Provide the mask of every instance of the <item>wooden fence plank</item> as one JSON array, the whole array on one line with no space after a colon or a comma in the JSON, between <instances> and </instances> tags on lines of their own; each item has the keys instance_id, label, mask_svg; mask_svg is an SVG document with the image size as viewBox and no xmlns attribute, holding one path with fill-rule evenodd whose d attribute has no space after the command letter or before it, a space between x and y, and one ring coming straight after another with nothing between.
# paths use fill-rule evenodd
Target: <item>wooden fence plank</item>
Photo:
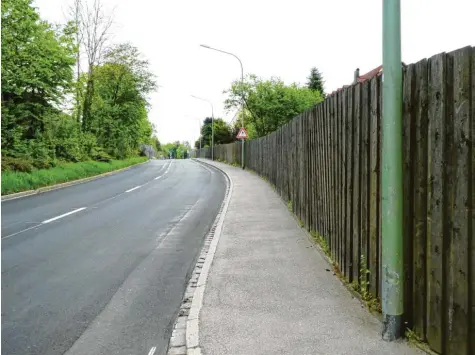
<instances>
[{"instance_id":1,"label":"wooden fence plank","mask_svg":"<svg viewBox=\"0 0 475 355\"><path fill-rule=\"evenodd\" d=\"M404 196L403 203L403 221L404 227L403 231L404 255L404 310L404 320L411 329L413 322L412 313L413 304L412 300L413 290L413 235L414 181L413 177L414 165L413 152L415 144L414 121L415 110L416 108L413 104L413 98L416 90L415 85L415 80L416 76L415 69L415 65L411 64L405 69L403 87L403 184L403 192Z\"/></svg>"},{"instance_id":2,"label":"wooden fence plank","mask_svg":"<svg viewBox=\"0 0 475 355\"><path fill-rule=\"evenodd\" d=\"M380 77L376 77L371 80L371 92L369 132L369 169L370 167L369 185L369 252L368 256L370 291L373 296L378 296L379 272L379 233L378 227L379 217L379 210L378 206L379 202L378 186L379 162L378 155L379 151L378 142L378 121L380 117L379 97L380 91Z\"/></svg>"},{"instance_id":3,"label":"wooden fence plank","mask_svg":"<svg viewBox=\"0 0 475 355\"><path fill-rule=\"evenodd\" d=\"M442 352L443 324L443 303L444 275L443 271L444 235L444 191L446 183L444 179L444 166L446 162L445 154L446 116L446 103L447 89L446 85L447 71L447 57L444 53L432 57L429 62L429 96L428 100L429 109L428 114L429 134L428 141L429 161L428 172L430 184L429 190L428 235L428 308L426 337L431 348L440 353Z\"/></svg>"},{"instance_id":4,"label":"wooden fence plank","mask_svg":"<svg viewBox=\"0 0 475 355\"><path fill-rule=\"evenodd\" d=\"M341 96L342 106L342 113L340 121L341 127L340 131L341 157L341 190L342 198L340 203L341 209L341 259L340 270L343 275L345 275L346 266L347 262L347 236L346 232L347 226L347 216L346 212L347 200L347 177L346 173L347 169L347 157L346 153L347 147L347 142L346 119L348 115L347 98L347 92L343 91Z\"/></svg>"},{"instance_id":5,"label":"wooden fence plank","mask_svg":"<svg viewBox=\"0 0 475 355\"><path fill-rule=\"evenodd\" d=\"M338 218L338 165L338 132L338 93L332 95L332 155L333 159L332 178L333 221L333 254L333 260L338 263Z\"/></svg>"},{"instance_id":6,"label":"wooden fence plank","mask_svg":"<svg viewBox=\"0 0 475 355\"><path fill-rule=\"evenodd\" d=\"M412 277L413 287L412 301L413 309L413 330L423 339L425 338L426 328L426 309L427 287L426 262L427 236L427 192L428 178L427 172L428 156L427 147L428 126L427 122L428 98L428 83L427 60L425 59L415 64L415 86L416 90L414 97L414 104L417 109L414 112L414 126L415 148L413 151L414 168L413 172L414 176L413 182L414 186L413 233L413 273Z\"/></svg>"},{"instance_id":7,"label":"wooden fence plank","mask_svg":"<svg viewBox=\"0 0 475 355\"><path fill-rule=\"evenodd\" d=\"M358 83L355 87L354 100L353 138L354 142L353 161L353 227L352 233L353 243L353 258L352 262L353 268L353 281L359 282L360 270L359 264L360 258L360 231L361 225L360 221L361 201L361 191L360 187L361 179L361 171L360 167L361 157L361 98L362 85Z\"/></svg>"},{"instance_id":8,"label":"wooden fence plank","mask_svg":"<svg viewBox=\"0 0 475 355\"><path fill-rule=\"evenodd\" d=\"M329 245L331 254L333 257L334 253L333 249L334 247L334 208L334 160L333 137L334 117L333 104L333 97L329 97L329 106L327 122L328 126L328 136L329 162L329 179L328 183L329 197L329 237Z\"/></svg>"},{"instance_id":9,"label":"wooden fence plank","mask_svg":"<svg viewBox=\"0 0 475 355\"><path fill-rule=\"evenodd\" d=\"M324 104L323 103L317 106L317 122L318 144L319 166L317 173L319 176L320 182L318 187L319 201L319 227L318 231L320 235L325 235L325 197L324 193L325 187L325 177L324 170L325 172L324 155L324 142L323 135L324 131L323 124L323 116L324 112L323 108Z\"/></svg>"},{"instance_id":10,"label":"wooden fence plank","mask_svg":"<svg viewBox=\"0 0 475 355\"><path fill-rule=\"evenodd\" d=\"M469 321L468 298L469 293L468 286L468 256L469 238L468 231L469 181L473 181L469 168L470 106L470 78L471 48L465 48L449 54L453 59L454 76L453 85L453 149L450 155L453 166L453 174L454 180L450 180L453 187L448 205L452 219L448 272L448 276L451 281L452 287L448 292L448 329L447 354L466 354L468 350L468 333Z\"/></svg>"},{"instance_id":11,"label":"wooden fence plank","mask_svg":"<svg viewBox=\"0 0 475 355\"><path fill-rule=\"evenodd\" d=\"M365 265L361 265L361 269L365 269L364 274L360 276L362 279L364 289L367 290L368 275L365 271L369 269L368 261L368 243L369 235L368 231L369 221L369 177L369 145L370 101L370 81L365 81L362 85L362 92L361 125L361 198L360 219L361 223L360 230L360 257L364 259Z\"/></svg>"},{"instance_id":12,"label":"wooden fence plank","mask_svg":"<svg viewBox=\"0 0 475 355\"><path fill-rule=\"evenodd\" d=\"M304 192L305 181L304 178L304 151L303 128L303 123L304 121L302 116L297 116L298 126L298 132L297 137L299 153L298 152L299 162L299 178L298 182L299 192L297 204L298 217L302 222L304 218L303 212Z\"/></svg>"},{"instance_id":13,"label":"wooden fence plank","mask_svg":"<svg viewBox=\"0 0 475 355\"><path fill-rule=\"evenodd\" d=\"M351 283L353 279L353 268L352 266L353 254L353 197L354 171L353 160L355 148L354 147L354 124L353 126L354 118L354 88L352 85L346 92L348 102L347 102L346 133L347 147L346 151L347 163L347 187L346 192L347 196L346 211L347 224L345 233L347 238L346 241L346 260L345 275Z\"/></svg>"},{"instance_id":14,"label":"wooden fence plank","mask_svg":"<svg viewBox=\"0 0 475 355\"><path fill-rule=\"evenodd\" d=\"M471 323L469 330L469 348L470 350L469 355L475 355L475 182L472 178L470 182L471 195L470 210L471 215L468 222L469 234L469 257L470 261L469 268L469 281L470 285L469 290L469 300L470 304L469 306ZM470 154L471 158L470 167L471 171L470 176L475 176L475 47L472 47L471 74L471 83L470 90L472 94L471 103L470 133L471 150Z\"/></svg>"},{"instance_id":15,"label":"wooden fence plank","mask_svg":"<svg viewBox=\"0 0 475 355\"><path fill-rule=\"evenodd\" d=\"M343 125L343 117L344 113L343 106L343 100L344 94L341 90L338 94L338 132L337 136L338 138L337 142L338 152L338 211L339 218L338 221L338 239L339 259L338 261L340 270L343 270L344 258L344 216L343 212L344 202L344 154Z\"/></svg>"},{"instance_id":16,"label":"wooden fence plank","mask_svg":"<svg viewBox=\"0 0 475 355\"><path fill-rule=\"evenodd\" d=\"M312 109L311 120L311 135L312 133L311 156L312 166L311 170L312 184L312 203L313 207L312 212L312 230L315 231L317 230L318 202L317 204L317 187L319 183L319 177L317 174L317 140L316 142L317 134L316 130L317 126L317 113L315 105Z\"/></svg>"},{"instance_id":17,"label":"wooden fence plank","mask_svg":"<svg viewBox=\"0 0 475 355\"><path fill-rule=\"evenodd\" d=\"M320 188L322 184L322 179L320 170L322 166L320 162L320 154L321 150L319 137L319 109L321 105L317 105L314 109L315 114L314 119L315 117L315 125L314 129L315 139L315 164L314 173L317 178L315 185L316 210L315 223L315 231L320 233L321 229L321 199Z\"/></svg>"},{"instance_id":18,"label":"wooden fence plank","mask_svg":"<svg viewBox=\"0 0 475 355\"><path fill-rule=\"evenodd\" d=\"M324 101L323 110L323 124L322 122L323 130L324 152L324 168L325 182L324 191L325 201L324 205L325 209L324 213L325 215L325 224L324 237L327 243L330 244L330 218L331 214L330 205L330 165L329 132L329 101L328 99Z\"/></svg>"},{"instance_id":19,"label":"wooden fence plank","mask_svg":"<svg viewBox=\"0 0 475 355\"><path fill-rule=\"evenodd\" d=\"M334 213L335 225L334 238L335 242L334 253L334 260L339 266L341 261L340 258L340 235L339 231L340 223L340 217L339 208L340 202L339 179L339 166L341 161L339 154L339 123L340 109L339 105L341 92L337 92L334 96L334 134L333 138L334 156L334 202L335 208Z\"/></svg>"},{"instance_id":20,"label":"wooden fence plank","mask_svg":"<svg viewBox=\"0 0 475 355\"><path fill-rule=\"evenodd\" d=\"M307 130L305 134L307 135L307 195L307 228L310 232L312 229L313 201L312 196L313 198L312 191L312 172L311 172L313 164L312 159L312 121L311 110L307 110Z\"/></svg>"}]
</instances>

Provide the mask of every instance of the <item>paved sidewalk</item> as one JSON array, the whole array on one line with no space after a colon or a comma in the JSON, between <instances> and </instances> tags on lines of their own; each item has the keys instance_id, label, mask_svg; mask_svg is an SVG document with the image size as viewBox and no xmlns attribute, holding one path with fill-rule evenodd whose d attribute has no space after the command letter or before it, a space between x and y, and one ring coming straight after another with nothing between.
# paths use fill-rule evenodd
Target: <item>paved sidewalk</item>
<instances>
[{"instance_id":1,"label":"paved sidewalk","mask_svg":"<svg viewBox=\"0 0 475 355\"><path fill-rule=\"evenodd\" d=\"M256 175L221 163L212 163L228 173L233 182L233 191L223 226L222 232L207 282L199 322L200 347L204 355L224 355L297 354L302 355L333 354L337 355L350 354L424 354L402 342L387 343L381 340L380 331L381 325L341 283L332 273L327 271L329 266L288 211L284 203L268 184Z\"/></svg>"}]
</instances>

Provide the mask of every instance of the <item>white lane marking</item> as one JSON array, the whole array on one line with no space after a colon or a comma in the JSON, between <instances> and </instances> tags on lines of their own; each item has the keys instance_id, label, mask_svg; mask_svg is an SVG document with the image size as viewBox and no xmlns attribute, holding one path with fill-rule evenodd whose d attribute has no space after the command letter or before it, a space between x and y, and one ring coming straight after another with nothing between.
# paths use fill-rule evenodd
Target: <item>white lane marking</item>
<instances>
[{"instance_id":1,"label":"white lane marking","mask_svg":"<svg viewBox=\"0 0 475 355\"><path fill-rule=\"evenodd\" d=\"M152 347L149 352L148 355L153 355L155 353L156 349L156 347Z\"/></svg>"},{"instance_id":2,"label":"white lane marking","mask_svg":"<svg viewBox=\"0 0 475 355\"><path fill-rule=\"evenodd\" d=\"M7 239L14 236L25 232L33 229L41 225L42 224L38 224L34 226L28 228L12 234L5 236L0 239L4 240L2 239Z\"/></svg>"},{"instance_id":3,"label":"white lane marking","mask_svg":"<svg viewBox=\"0 0 475 355\"><path fill-rule=\"evenodd\" d=\"M169 170L171 165L172 165L173 160L170 160L170 162L168 166L168 167L164 173L164 174L161 175L155 178L154 180L157 180L164 176L164 175L168 173Z\"/></svg>"},{"instance_id":4,"label":"white lane marking","mask_svg":"<svg viewBox=\"0 0 475 355\"><path fill-rule=\"evenodd\" d=\"M127 193L137 189L143 186L141 185L139 185L135 187L125 191Z\"/></svg>"},{"instance_id":5,"label":"white lane marking","mask_svg":"<svg viewBox=\"0 0 475 355\"><path fill-rule=\"evenodd\" d=\"M86 209L86 207L83 207L78 209L64 214L44 221L40 223L25 229L6 236L3 236L1 239L3 240L28 231L36 228L42 225L42 224L46 224L58 219L65 217L69 215L80 211ZM120 193L116 195L101 201L89 207L94 207L99 205L103 203L116 198L122 195L124 193ZM155 178L155 180L156 180L162 177L168 172L173 161L174 160L170 160L170 162L164 174L160 176ZM130 192L143 186L144 185L140 185L126 191L124 192ZM160 169L161 171L165 166L165 165ZM22 222L17 222L20 223Z\"/></svg>"},{"instance_id":6,"label":"white lane marking","mask_svg":"<svg viewBox=\"0 0 475 355\"><path fill-rule=\"evenodd\" d=\"M40 224L46 224L62 218L70 215L81 211L85 209L86 209L86 207L82 207L69 212L52 218L44 221Z\"/></svg>"}]
</instances>

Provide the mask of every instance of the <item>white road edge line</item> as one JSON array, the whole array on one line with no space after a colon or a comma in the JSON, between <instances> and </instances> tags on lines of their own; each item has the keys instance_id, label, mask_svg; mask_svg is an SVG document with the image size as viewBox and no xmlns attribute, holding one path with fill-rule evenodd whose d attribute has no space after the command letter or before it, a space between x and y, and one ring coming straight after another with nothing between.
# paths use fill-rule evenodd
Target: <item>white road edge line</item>
<instances>
[{"instance_id":1,"label":"white road edge line","mask_svg":"<svg viewBox=\"0 0 475 355\"><path fill-rule=\"evenodd\" d=\"M199 337L199 317L201 309L203 305L203 299L208 277L222 232L224 222L233 192L233 181L230 175L225 171L217 166L198 161L192 160L197 164L203 167L207 165L212 167L222 173L227 177L228 193L224 200L220 215L219 215L214 234L205 258L192 299L191 305L186 323L185 334L187 353L194 350L197 354L201 354L201 351Z\"/></svg>"},{"instance_id":2,"label":"white road edge line","mask_svg":"<svg viewBox=\"0 0 475 355\"><path fill-rule=\"evenodd\" d=\"M149 352L148 355L153 355L155 353L156 349L156 347L152 347Z\"/></svg>"},{"instance_id":3,"label":"white road edge line","mask_svg":"<svg viewBox=\"0 0 475 355\"><path fill-rule=\"evenodd\" d=\"M141 185L139 185L135 187L125 191L127 193L137 189L143 186Z\"/></svg>"},{"instance_id":4,"label":"white road edge line","mask_svg":"<svg viewBox=\"0 0 475 355\"><path fill-rule=\"evenodd\" d=\"M41 224L46 224L62 218L70 215L81 211L85 209L86 209L86 207L82 207L77 209L76 209L67 213L63 214L41 222Z\"/></svg>"}]
</instances>

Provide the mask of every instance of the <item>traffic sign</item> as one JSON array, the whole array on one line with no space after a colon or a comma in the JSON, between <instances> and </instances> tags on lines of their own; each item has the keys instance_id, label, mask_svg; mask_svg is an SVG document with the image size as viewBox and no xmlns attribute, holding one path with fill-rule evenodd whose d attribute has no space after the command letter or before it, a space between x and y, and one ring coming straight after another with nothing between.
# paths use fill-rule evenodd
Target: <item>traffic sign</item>
<instances>
[{"instance_id":1,"label":"traffic sign","mask_svg":"<svg viewBox=\"0 0 475 355\"><path fill-rule=\"evenodd\" d=\"M248 137L248 135L244 127L242 127L238 133L237 135L237 139L247 139Z\"/></svg>"}]
</instances>

